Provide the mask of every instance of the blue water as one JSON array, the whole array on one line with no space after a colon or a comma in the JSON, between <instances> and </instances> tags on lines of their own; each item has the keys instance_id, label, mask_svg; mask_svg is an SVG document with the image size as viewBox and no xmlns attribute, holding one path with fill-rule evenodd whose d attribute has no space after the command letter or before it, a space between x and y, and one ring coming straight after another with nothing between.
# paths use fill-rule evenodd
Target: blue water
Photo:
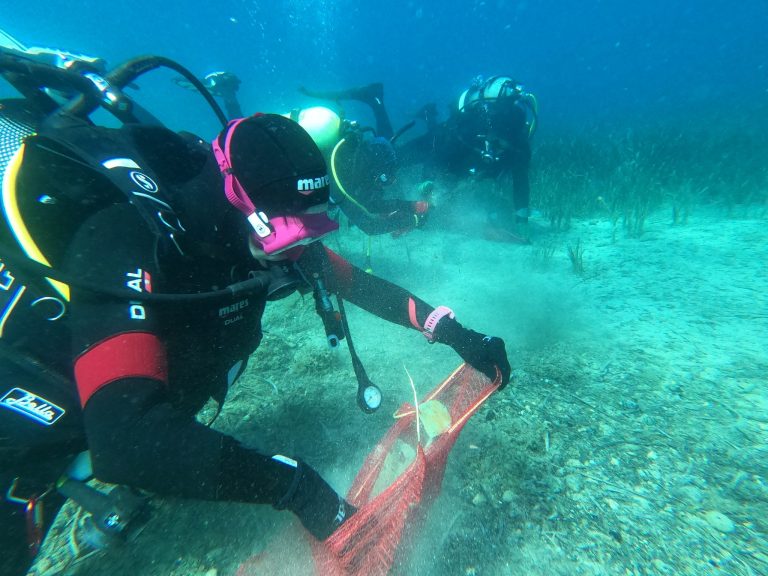
<instances>
[{"instance_id":1,"label":"blue water","mask_svg":"<svg viewBox=\"0 0 768 576\"><path fill-rule=\"evenodd\" d=\"M52 45L103 56L113 65L138 54L153 53L174 58L200 75L219 69L231 70L244 80L241 94L246 111L289 109L304 103L296 88L302 84L325 89L383 80L386 86L387 102L396 126L404 124L418 107L431 100L448 107L474 75L513 75L539 97L542 108L541 131L606 122L697 120L704 123L765 115L768 85L768 4L763 0L689 2L653 0L643 2L546 0L534 2L504 0L420 2L397 0L362 2L355 0L277 0L270 2L250 0L137 0L125 2L39 0L15 3L13 9L0 11L0 26L29 45ZM186 97L171 94L162 83L148 98L159 97L161 106ZM170 123L190 120L179 105L169 107ZM200 129L214 130L215 123Z\"/></svg>"},{"instance_id":2,"label":"blue water","mask_svg":"<svg viewBox=\"0 0 768 576\"><path fill-rule=\"evenodd\" d=\"M430 230L374 243L376 272L406 284L435 304L450 303L477 328L505 337L524 384L493 404L494 418L474 419L469 447L454 456L445 493L463 499L456 515L444 504L442 524L452 536L440 542L446 566L455 560L456 574L537 573L517 561L538 548L538 526L564 531L552 544L579 550L573 564L555 572L560 556L541 562L541 573L552 574L763 574L766 524L765 411L765 267L751 251L765 248L768 69L768 0L619 1L403 0L224 0L26 1L0 0L0 27L27 45L49 46L106 58L111 67L143 53L172 57L200 77L214 70L230 70L242 79L240 99L245 112L282 112L315 102L301 95L297 88L333 89L382 81L395 128L404 125L425 102L436 102L444 115L475 75L511 75L539 98L540 128L535 139L532 195L541 226L563 209L578 220L566 235L528 247L488 244L471 236L458 244ZM198 96L174 85L168 72L144 76L133 96L171 126L212 138L220 126ZM359 338L377 343L365 352L370 365L402 369L395 356L414 342L372 325ZM613 480L593 493L610 496L597 516L577 485L579 470ZM646 235L621 230L637 205L655 210ZM711 534L692 520L722 510L739 526ZM565 248L584 240L587 277L572 278ZM208 558L207 541L192 539L164 551ZM347 454L351 446L313 434L313 457L335 450ZM342 247L351 260L361 264L364 241L345 237ZM505 504L474 506L482 485ZM540 439L551 431L553 453L545 459ZM601 564L575 568L594 548ZM507 561L506 572L474 569L474 559L496 569ZM442 266L440 275L416 269L416 263ZM423 381L440 360L422 360ZM347 422L338 429L353 435L366 428ZM293 419L285 419L286 437L298 435ZM233 534L238 531L211 511L211 518ZM345 102L350 118L369 112ZM250 524L240 537L260 541ZM589 137L594 150L570 144ZM231 547L246 555L251 549L234 541ZM643 477L653 489L638 495ZM183 526L174 509L169 526ZM710 211L690 208L693 203L716 207ZM133 554L109 562L133 562ZM673 571L683 565L695 566L695 571ZM588 347L605 340L605 351ZM133 566L113 574L136 574ZM736 571L747 562L756 570Z\"/></svg>"}]
</instances>

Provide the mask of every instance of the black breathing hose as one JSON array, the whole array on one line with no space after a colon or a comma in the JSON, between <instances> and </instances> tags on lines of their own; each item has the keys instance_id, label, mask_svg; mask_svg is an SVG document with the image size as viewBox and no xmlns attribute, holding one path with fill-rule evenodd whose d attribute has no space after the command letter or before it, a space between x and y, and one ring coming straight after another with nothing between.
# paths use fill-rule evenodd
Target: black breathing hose
<instances>
[{"instance_id":1,"label":"black breathing hose","mask_svg":"<svg viewBox=\"0 0 768 576\"><path fill-rule=\"evenodd\" d=\"M0 250L3 254L0 261L5 260L18 268L38 277L49 278L90 293L112 299L147 302L188 304L193 303L234 297L243 294L248 294L264 292L270 287L270 276L268 272L255 274L252 278L232 284L222 289L197 293L162 293L136 292L126 293L125 291L90 283L39 263L26 257L9 255L5 246L0 245Z\"/></svg>"},{"instance_id":2,"label":"black breathing hose","mask_svg":"<svg viewBox=\"0 0 768 576\"><path fill-rule=\"evenodd\" d=\"M106 74L104 78L109 84L121 90L144 74L158 68L165 67L179 73L197 89L212 109L223 126L226 126L228 121L226 115L205 86L189 70L172 60L161 56L148 55L135 58L124 63ZM91 91L82 94L63 107L65 113L81 117L87 117L99 106L101 93L97 91L99 98L94 99ZM115 113L120 114L118 109Z\"/></svg>"},{"instance_id":3,"label":"black breathing hose","mask_svg":"<svg viewBox=\"0 0 768 576\"><path fill-rule=\"evenodd\" d=\"M342 326L345 334L354 370L358 384L357 401L361 409L367 413L371 413L375 411L379 408L381 401L381 393L378 387L370 380L360 359L355 350L352 340L349 328L342 298L337 295L337 298Z\"/></svg>"}]
</instances>

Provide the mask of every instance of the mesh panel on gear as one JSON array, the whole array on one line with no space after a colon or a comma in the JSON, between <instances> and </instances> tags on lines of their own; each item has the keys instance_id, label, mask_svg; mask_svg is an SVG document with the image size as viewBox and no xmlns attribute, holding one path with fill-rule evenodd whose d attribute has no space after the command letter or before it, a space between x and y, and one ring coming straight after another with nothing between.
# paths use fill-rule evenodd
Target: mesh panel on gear
<instances>
[{"instance_id":1,"label":"mesh panel on gear","mask_svg":"<svg viewBox=\"0 0 768 576\"><path fill-rule=\"evenodd\" d=\"M319 576L385 576L397 559L406 552L411 533L419 529L429 504L439 494L448 455L464 425L498 387L501 377L498 373L494 382L465 363L420 401L420 406L435 400L446 408L450 418L442 432L429 439L424 431L421 444L417 442L416 413L412 404L405 403L395 414L396 422L369 455L357 475L347 495L347 500L358 508L357 513L322 543L305 534L311 545L315 574ZM237 576L255 576L268 566L271 574L278 565L268 551L243 563ZM411 457L406 465L401 461L408 453ZM387 478L394 471L393 481Z\"/></svg>"},{"instance_id":2,"label":"mesh panel on gear","mask_svg":"<svg viewBox=\"0 0 768 576\"><path fill-rule=\"evenodd\" d=\"M34 128L28 124L11 117L8 112L0 108L0 183L3 180L6 168L13 156L18 150L26 137L34 133Z\"/></svg>"}]
</instances>

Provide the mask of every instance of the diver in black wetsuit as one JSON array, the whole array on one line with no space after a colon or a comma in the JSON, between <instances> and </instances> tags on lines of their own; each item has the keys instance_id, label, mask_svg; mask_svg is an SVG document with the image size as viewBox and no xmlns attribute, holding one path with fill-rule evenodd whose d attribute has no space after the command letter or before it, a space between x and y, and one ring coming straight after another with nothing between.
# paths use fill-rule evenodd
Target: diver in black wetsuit
<instances>
[{"instance_id":1,"label":"diver in black wetsuit","mask_svg":"<svg viewBox=\"0 0 768 576\"><path fill-rule=\"evenodd\" d=\"M353 100L369 105L377 124L375 130L363 128L355 122L345 122L341 124L338 140L327 155L327 159L333 179L331 198L333 203L339 207L353 224L369 235L405 232L424 225L430 207L427 196L416 200L407 200L391 197L391 191L396 180L398 161L394 143L398 136L394 132L384 104L383 86L379 83L338 91L315 91L303 87L299 90L307 96L336 101Z\"/></svg>"},{"instance_id":2,"label":"diver in black wetsuit","mask_svg":"<svg viewBox=\"0 0 768 576\"><path fill-rule=\"evenodd\" d=\"M242 83L240 79L236 74L226 71L216 71L205 75L200 81L210 93L221 100L224 105L228 118L232 119L242 117L243 113L241 107L237 94ZM194 87L183 76L174 79L175 84L194 91Z\"/></svg>"},{"instance_id":3,"label":"diver in black wetsuit","mask_svg":"<svg viewBox=\"0 0 768 576\"><path fill-rule=\"evenodd\" d=\"M297 289L322 296L332 292L389 321L421 331L429 341L451 345L463 359L493 378L500 369L504 386L511 372L503 341L463 328L446 307L433 307L395 285L360 270L322 246L320 239L338 226L326 216L330 182L321 152L296 122L277 115L259 115L231 122L210 146L194 136L136 122L110 80L129 76L111 73L100 84L101 105L127 121L118 129L93 125L79 106L54 107L42 88L49 75L33 76L40 69L0 55L0 74L6 64L26 98L0 102L0 176L4 185L3 207L6 217L0 231L0 483L9 496L1 505L2 574L21 573L44 530L34 515L40 501L56 509L54 485L76 453L88 450L96 479L175 497L270 504L293 512L316 538L324 539L354 512L311 466L292 456L259 453L198 422L194 416L211 396L221 401L261 340L261 319L267 301ZM78 79L74 90L89 91ZM25 521L34 528L25 538ZM120 517L105 519L119 526Z\"/></svg>"},{"instance_id":4,"label":"diver in black wetsuit","mask_svg":"<svg viewBox=\"0 0 768 576\"><path fill-rule=\"evenodd\" d=\"M504 227L513 223L526 224L530 214L530 193L529 172L531 157L530 140L536 128L538 109L535 97L510 77L495 76L487 79L477 77L470 87L462 93L457 106L445 122L437 122L435 106L426 106L422 111L427 127L426 133L403 144L399 149L403 164L424 163L424 179L432 180L445 173L459 178L477 177L494 179L502 190L505 205L492 212L489 219L492 225Z\"/></svg>"}]
</instances>

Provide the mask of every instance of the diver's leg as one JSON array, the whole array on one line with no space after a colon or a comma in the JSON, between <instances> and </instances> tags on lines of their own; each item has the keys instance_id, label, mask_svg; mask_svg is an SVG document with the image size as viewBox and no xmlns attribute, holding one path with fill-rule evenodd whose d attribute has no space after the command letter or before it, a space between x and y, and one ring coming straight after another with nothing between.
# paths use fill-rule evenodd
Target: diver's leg
<instances>
[{"instance_id":1,"label":"diver's leg","mask_svg":"<svg viewBox=\"0 0 768 576\"><path fill-rule=\"evenodd\" d=\"M304 94L311 97L330 100L357 100L369 104L378 102L383 103L383 83L374 83L363 86L350 88L348 89L323 91L319 90L312 90L302 86L299 90Z\"/></svg>"},{"instance_id":2,"label":"diver's leg","mask_svg":"<svg viewBox=\"0 0 768 576\"><path fill-rule=\"evenodd\" d=\"M394 133L388 114L382 100L378 101L374 104L369 103L374 115L376 122L376 129L377 135L389 139L393 137Z\"/></svg>"},{"instance_id":3,"label":"diver's leg","mask_svg":"<svg viewBox=\"0 0 768 576\"><path fill-rule=\"evenodd\" d=\"M530 192L529 169L529 161L520 159L512 168L513 194L513 204L515 212L515 221L518 223L527 223L530 212Z\"/></svg>"},{"instance_id":4,"label":"diver's leg","mask_svg":"<svg viewBox=\"0 0 768 576\"><path fill-rule=\"evenodd\" d=\"M426 104L420 108L416 115L420 120L424 121L427 128L427 132L432 133L437 129L439 115L436 103L432 102Z\"/></svg>"}]
</instances>

